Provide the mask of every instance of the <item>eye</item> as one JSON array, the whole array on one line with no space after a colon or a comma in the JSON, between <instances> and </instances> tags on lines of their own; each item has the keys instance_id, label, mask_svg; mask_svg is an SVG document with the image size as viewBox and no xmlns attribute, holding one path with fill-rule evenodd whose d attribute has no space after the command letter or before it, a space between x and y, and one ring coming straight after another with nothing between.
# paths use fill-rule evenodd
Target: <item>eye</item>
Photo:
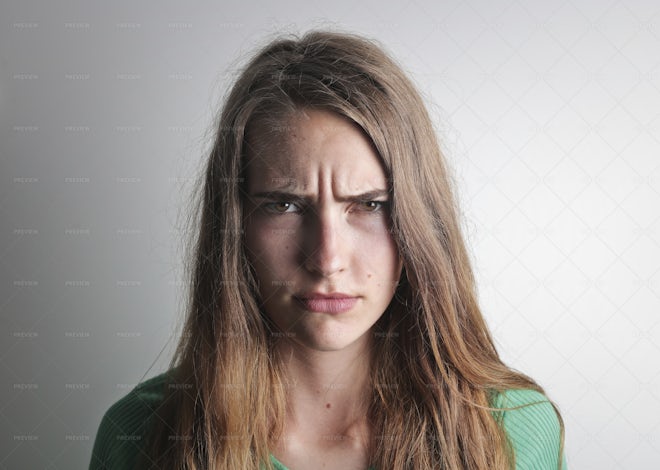
<instances>
[{"instance_id":1,"label":"eye","mask_svg":"<svg viewBox=\"0 0 660 470\"><path fill-rule=\"evenodd\" d=\"M366 212L376 212L381 210L388 205L388 201L362 201L358 203L358 210Z\"/></svg>"},{"instance_id":2,"label":"eye","mask_svg":"<svg viewBox=\"0 0 660 470\"><path fill-rule=\"evenodd\" d=\"M264 209L269 212L277 214L291 213L300 212L301 208L296 204L292 202L284 201L280 201L276 202L272 202L264 204Z\"/></svg>"}]
</instances>

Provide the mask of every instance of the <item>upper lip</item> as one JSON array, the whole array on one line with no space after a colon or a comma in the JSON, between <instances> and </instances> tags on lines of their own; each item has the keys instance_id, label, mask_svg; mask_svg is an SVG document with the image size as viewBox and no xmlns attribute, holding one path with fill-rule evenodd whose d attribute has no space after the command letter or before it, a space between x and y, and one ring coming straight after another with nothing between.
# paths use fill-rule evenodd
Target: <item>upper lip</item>
<instances>
[{"instance_id":1,"label":"upper lip","mask_svg":"<svg viewBox=\"0 0 660 470\"><path fill-rule=\"evenodd\" d=\"M307 293L296 296L301 299L338 299L353 298L356 296L348 294L339 292L325 293L316 292Z\"/></svg>"}]
</instances>

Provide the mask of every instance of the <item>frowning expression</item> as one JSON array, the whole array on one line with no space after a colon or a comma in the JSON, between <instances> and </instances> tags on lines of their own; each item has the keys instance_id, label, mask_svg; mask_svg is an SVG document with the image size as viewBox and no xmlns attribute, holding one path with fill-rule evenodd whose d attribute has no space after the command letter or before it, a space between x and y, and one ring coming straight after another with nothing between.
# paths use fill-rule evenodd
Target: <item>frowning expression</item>
<instances>
[{"instance_id":1,"label":"frowning expression","mask_svg":"<svg viewBox=\"0 0 660 470\"><path fill-rule=\"evenodd\" d=\"M369 140L355 124L332 112L315 109L298 110L281 128L281 132L269 133L267 138L252 137L248 153L245 216L245 248L258 282L262 307L284 338L314 350L330 351L367 343L373 326L390 303L401 272L401 261L390 233L389 195L386 176L379 158Z\"/></svg>"}]
</instances>

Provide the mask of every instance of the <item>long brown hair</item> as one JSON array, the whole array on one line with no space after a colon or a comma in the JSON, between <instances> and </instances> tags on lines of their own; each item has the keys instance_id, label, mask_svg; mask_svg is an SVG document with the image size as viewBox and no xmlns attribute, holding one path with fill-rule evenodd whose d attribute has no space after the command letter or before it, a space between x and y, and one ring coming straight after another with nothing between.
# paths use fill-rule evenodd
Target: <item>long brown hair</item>
<instances>
[{"instance_id":1,"label":"long brown hair","mask_svg":"<svg viewBox=\"0 0 660 470\"><path fill-rule=\"evenodd\" d=\"M297 108L310 107L333 111L357 123L371 139L389 176L392 232L405 266L393 301L374 328L375 349L369 419L374 430L386 430L372 438L370 461L375 468L418 469L422 468L471 469L511 468L515 458L501 423L493 417L493 396L507 389L541 389L532 379L505 366L499 357L476 300L475 282L460 228L455 199L433 126L420 95L399 66L375 43L354 35L313 31L300 38L279 38L261 49L245 67L225 101L203 182L193 264L187 317L179 346L171 364L173 379L151 436L150 462L158 468L270 468L269 449L281 433L286 401L286 379L272 348L277 336L272 334L258 302L256 284L243 248L242 216L246 142L251 129L278 129Z\"/></svg>"}]
</instances>

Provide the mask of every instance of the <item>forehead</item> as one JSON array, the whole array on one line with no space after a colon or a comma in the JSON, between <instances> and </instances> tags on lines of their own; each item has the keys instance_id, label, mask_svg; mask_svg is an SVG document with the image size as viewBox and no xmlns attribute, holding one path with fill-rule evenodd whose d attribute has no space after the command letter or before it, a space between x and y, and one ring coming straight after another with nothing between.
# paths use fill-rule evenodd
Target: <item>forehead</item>
<instances>
[{"instance_id":1,"label":"forehead","mask_svg":"<svg viewBox=\"0 0 660 470\"><path fill-rule=\"evenodd\" d=\"M345 191L351 191L363 189L386 188L386 175L381 161L369 137L355 123L333 112L315 109L304 109L280 121L268 123L262 122L253 127L249 135L246 165L248 188L258 185L264 185L281 187L313 189L323 181L329 182Z\"/></svg>"}]
</instances>

